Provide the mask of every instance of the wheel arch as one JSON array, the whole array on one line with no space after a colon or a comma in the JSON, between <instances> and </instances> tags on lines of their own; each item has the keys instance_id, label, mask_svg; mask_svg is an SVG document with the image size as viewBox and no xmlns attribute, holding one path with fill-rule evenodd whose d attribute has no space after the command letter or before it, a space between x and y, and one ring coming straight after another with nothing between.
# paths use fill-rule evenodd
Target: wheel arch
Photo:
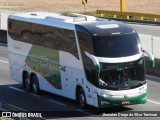
<instances>
[{"instance_id":1,"label":"wheel arch","mask_svg":"<svg viewBox=\"0 0 160 120\"><path fill-rule=\"evenodd\" d=\"M25 83L24 78L27 73L29 77L29 72L27 70L23 70L22 75L22 84L25 88L25 84L24 81Z\"/></svg>"},{"instance_id":2,"label":"wheel arch","mask_svg":"<svg viewBox=\"0 0 160 120\"><path fill-rule=\"evenodd\" d=\"M40 89L40 83L39 83L40 81L39 81L38 75L35 72L31 72L30 76L31 86L32 86L32 92L34 92L35 94L40 94L40 90L42 90ZM37 87L36 87L36 89L34 89L34 86L36 82L37 85L36 85ZM33 77L35 77L34 80ZM36 79L35 78L36 78ZM38 86L37 86L38 85Z\"/></svg>"},{"instance_id":3,"label":"wheel arch","mask_svg":"<svg viewBox=\"0 0 160 120\"><path fill-rule=\"evenodd\" d=\"M29 77L32 84L32 78L34 75L37 79L39 85L39 80L37 74L35 72L31 72L30 75L30 77Z\"/></svg>"},{"instance_id":4,"label":"wheel arch","mask_svg":"<svg viewBox=\"0 0 160 120\"><path fill-rule=\"evenodd\" d=\"M76 88L76 101L79 103L80 107L84 109L87 108L88 102L87 104L87 99L86 94L84 89L81 85L77 85ZM83 98L83 96L84 96L84 97Z\"/></svg>"},{"instance_id":5,"label":"wheel arch","mask_svg":"<svg viewBox=\"0 0 160 120\"><path fill-rule=\"evenodd\" d=\"M76 95L76 101L78 99L78 95L79 93L78 92L82 89L84 92L85 96L86 96L84 88L80 85L78 85L77 84L76 89L75 95L76 93L75 97Z\"/></svg>"}]
</instances>

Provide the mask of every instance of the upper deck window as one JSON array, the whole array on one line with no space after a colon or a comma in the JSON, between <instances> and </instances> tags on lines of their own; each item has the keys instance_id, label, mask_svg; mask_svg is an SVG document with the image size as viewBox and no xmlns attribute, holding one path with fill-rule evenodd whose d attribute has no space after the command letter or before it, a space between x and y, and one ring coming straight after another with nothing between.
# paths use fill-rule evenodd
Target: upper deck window
<instances>
[{"instance_id":1,"label":"upper deck window","mask_svg":"<svg viewBox=\"0 0 160 120\"><path fill-rule=\"evenodd\" d=\"M55 27L51 26L34 23L23 21L16 20L12 19L9 19L8 22L8 32L10 37L14 40L23 42L31 44L40 46L54 49L67 52L70 53L78 59L79 59L78 51L77 46L75 35L74 31L72 30Z\"/></svg>"},{"instance_id":2,"label":"upper deck window","mask_svg":"<svg viewBox=\"0 0 160 120\"><path fill-rule=\"evenodd\" d=\"M94 47L95 55L99 57L108 57L112 58L119 57L124 57L134 55L142 52L142 49L140 43L139 38L137 33L132 33L130 34L122 34L124 35L120 34L107 36L94 36Z\"/></svg>"}]
</instances>

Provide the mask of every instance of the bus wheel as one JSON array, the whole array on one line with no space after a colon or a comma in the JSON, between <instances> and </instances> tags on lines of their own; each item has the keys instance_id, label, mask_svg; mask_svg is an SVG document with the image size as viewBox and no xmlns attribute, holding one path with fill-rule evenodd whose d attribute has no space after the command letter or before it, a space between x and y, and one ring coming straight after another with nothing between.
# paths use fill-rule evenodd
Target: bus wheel
<instances>
[{"instance_id":1,"label":"bus wheel","mask_svg":"<svg viewBox=\"0 0 160 120\"><path fill-rule=\"evenodd\" d=\"M25 74L24 79L24 85L27 91L31 91L31 82L29 78L29 75L27 74Z\"/></svg>"},{"instance_id":2,"label":"bus wheel","mask_svg":"<svg viewBox=\"0 0 160 120\"><path fill-rule=\"evenodd\" d=\"M78 93L78 102L81 108L86 108L86 99L85 94L83 89L81 88Z\"/></svg>"},{"instance_id":3,"label":"bus wheel","mask_svg":"<svg viewBox=\"0 0 160 120\"><path fill-rule=\"evenodd\" d=\"M32 85L32 89L35 94L39 94L40 90L39 87L39 83L37 78L34 74L32 78L31 77Z\"/></svg>"}]
</instances>

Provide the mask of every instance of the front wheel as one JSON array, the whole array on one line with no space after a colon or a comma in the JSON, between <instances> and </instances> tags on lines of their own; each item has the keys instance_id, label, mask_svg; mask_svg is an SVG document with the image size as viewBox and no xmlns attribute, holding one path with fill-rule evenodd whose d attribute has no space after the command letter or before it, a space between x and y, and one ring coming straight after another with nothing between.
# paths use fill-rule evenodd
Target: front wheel
<instances>
[{"instance_id":1,"label":"front wheel","mask_svg":"<svg viewBox=\"0 0 160 120\"><path fill-rule=\"evenodd\" d=\"M37 77L34 75L32 78L32 89L35 94L39 94L40 90L39 87L39 83Z\"/></svg>"},{"instance_id":2,"label":"front wheel","mask_svg":"<svg viewBox=\"0 0 160 120\"><path fill-rule=\"evenodd\" d=\"M81 108L86 108L86 99L85 94L83 89L80 89L78 93L78 102Z\"/></svg>"}]
</instances>

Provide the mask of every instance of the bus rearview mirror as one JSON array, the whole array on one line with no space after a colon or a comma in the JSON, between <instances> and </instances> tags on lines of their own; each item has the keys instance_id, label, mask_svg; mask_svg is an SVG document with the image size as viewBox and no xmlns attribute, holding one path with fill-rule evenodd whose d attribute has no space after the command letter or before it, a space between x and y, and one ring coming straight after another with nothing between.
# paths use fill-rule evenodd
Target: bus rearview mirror
<instances>
[{"instance_id":1,"label":"bus rearview mirror","mask_svg":"<svg viewBox=\"0 0 160 120\"><path fill-rule=\"evenodd\" d=\"M146 54L147 54L148 58L149 56L151 68L152 66L154 69L155 65L155 60L153 55L149 52L145 50L142 51Z\"/></svg>"}]
</instances>

